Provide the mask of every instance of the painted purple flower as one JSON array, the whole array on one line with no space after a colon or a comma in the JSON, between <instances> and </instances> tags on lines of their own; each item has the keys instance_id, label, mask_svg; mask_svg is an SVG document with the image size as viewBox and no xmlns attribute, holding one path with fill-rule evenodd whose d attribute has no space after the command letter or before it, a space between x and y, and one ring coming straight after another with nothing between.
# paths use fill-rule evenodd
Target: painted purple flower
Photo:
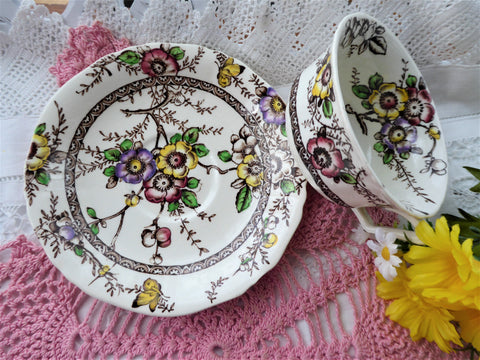
<instances>
[{"instance_id":1,"label":"painted purple flower","mask_svg":"<svg viewBox=\"0 0 480 360\"><path fill-rule=\"evenodd\" d=\"M142 148L137 150L130 150L124 153L120 157L120 163L115 166L115 175L121 179L128 183L137 184L143 181L149 180L155 173L156 169L156 165L152 154L147 150Z\"/></svg>"},{"instance_id":2,"label":"painted purple flower","mask_svg":"<svg viewBox=\"0 0 480 360\"><path fill-rule=\"evenodd\" d=\"M140 65L143 72L151 76L168 75L175 75L179 70L179 66L175 58L164 51L158 48L159 49L154 49L148 52L144 55Z\"/></svg>"},{"instance_id":3,"label":"painted purple flower","mask_svg":"<svg viewBox=\"0 0 480 360\"><path fill-rule=\"evenodd\" d=\"M432 99L429 93L425 88L419 91L415 88L407 88L408 98L407 102L405 104L405 108L402 113L403 117L412 125L417 125L421 122L428 123L432 121L435 113L435 109L431 103Z\"/></svg>"},{"instance_id":4,"label":"painted purple flower","mask_svg":"<svg viewBox=\"0 0 480 360\"><path fill-rule=\"evenodd\" d=\"M157 174L147 181L143 183L145 189L144 193L147 200L154 203L160 203L166 201L169 203L175 202L181 198L181 189L185 187L188 181L187 177L180 179L176 178L171 175L168 175L162 172L158 172Z\"/></svg>"},{"instance_id":5,"label":"painted purple flower","mask_svg":"<svg viewBox=\"0 0 480 360\"><path fill-rule=\"evenodd\" d=\"M267 91L267 95L261 98L260 103L260 109L263 115L264 122L280 125L285 123L285 111L286 107L283 101L274 89L270 87Z\"/></svg>"},{"instance_id":6,"label":"painted purple flower","mask_svg":"<svg viewBox=\"0 0 480 360\"><path fill-rule=\"evenodd\" d=\"M65 225L61 227L60 228L58 231L59 235L68 241L73 239L75 236L76 235L74 230L72 226L66 225Z\"/></svg>"},{"instance_id":7,"label":"painted purple flower","mask_svg":"<svg viewBox=\"0 0 480 360\"><path fill-rule=\"evenodd\" d=\"M330 178L336 177L345 166L340 151L335 146L334 142L330 139L323 137L317 137L309 140L307 144L307 150L311 155L311 160L312 164L315 168L320 170L323 175Z\"/></svg>"},{"instance_id":8,"label":"painted purple flower","mask_svg":"<svg viewBox=\"0 0 480 360\"><path fill-rule=\"evenodd\" d=\"M398 118L392 123L386 123L383 125L379 134L383 142L390 150L394 150L400 154L410 152L412 149L412 144L416 142L417 136L417 131L415 127L410 125L408 121L402 118Z\"/></svg>"}]
</instances>

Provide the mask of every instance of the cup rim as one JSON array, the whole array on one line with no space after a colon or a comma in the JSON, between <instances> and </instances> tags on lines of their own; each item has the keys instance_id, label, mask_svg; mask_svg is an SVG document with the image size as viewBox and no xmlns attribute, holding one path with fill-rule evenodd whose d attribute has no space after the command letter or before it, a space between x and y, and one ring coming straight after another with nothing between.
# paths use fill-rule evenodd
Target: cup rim
<instances>
[{"instance_id":1,"label":"cup rim","mask_svg":"<svg viewBox=\"0 0 480 360\"><path fill-rule=\"evenodd\" d=\"M343 123L348 132L354 135L350 140L360 151L359 157L368 168L370 173L375 181L381 186L382 190L391 202L388 202L390 206L417 218L427 218L435 215L439 210L445 200L448 184L448 172L441 192L437 192L438 198L430 213L423 215L410 211L398 201L398 197L394 196L390 190L380 179L368 160L365 152L358 140L355 132L351 124L351 121L345 109L345 104L342 89L340 85L338 58L339 46L341 42L341 36L343 36L345 27L349 20L355 18L366 19L384 27L387 36L389 41L393 41L394 46L400 49L404 57L415 72L421 74L420 70L411 56L408 51L395 34L385 24L373 17L362 12L357 12L344 17L339 24L335 33L331 49L331 65L334 70L332 73L333 87L336 93L337 110L339 111L341 116L348 120ZM440 145L446 150L445 139L442 137ZM441 131L441 125L439 120L437 126ZM448 169L448 158L445 159Z\"/></svg>"}]
</instances>

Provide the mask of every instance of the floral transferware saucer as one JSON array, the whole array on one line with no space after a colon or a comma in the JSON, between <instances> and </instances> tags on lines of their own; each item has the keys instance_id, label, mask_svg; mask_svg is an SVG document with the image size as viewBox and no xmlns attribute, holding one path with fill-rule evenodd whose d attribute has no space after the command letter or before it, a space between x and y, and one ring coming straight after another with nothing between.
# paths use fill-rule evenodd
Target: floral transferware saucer
<instances>
[{"instance_id":1,"label":"floral transferware saucer","mask_svg":"<svg viewBox=\"0 0 480 360\"><path fill-rule=\"evenodd\" d=\"M277 263L300 220L305 199L305 182L294 162L288 146L285 130L285 104L273 89L243 64L219 52L193 45L149 44L126 49L102 58L64 85L46 107L34 134L26 165L26 194L31 222L49 257L68 279L92 296L129 310L160 316L174 316L192 313L231 299L243 293Z\"/></svg>"}]
</instances>

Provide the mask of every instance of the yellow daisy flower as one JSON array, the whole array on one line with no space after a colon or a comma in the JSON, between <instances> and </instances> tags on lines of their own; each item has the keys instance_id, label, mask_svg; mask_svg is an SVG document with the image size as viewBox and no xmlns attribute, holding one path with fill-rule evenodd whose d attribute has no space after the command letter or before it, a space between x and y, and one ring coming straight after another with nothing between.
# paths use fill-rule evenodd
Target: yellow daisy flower
<instances>
[{"instance_id":1,"label":"yellow daisy flower","mask_svg":"<svg viewBox=\"0 0 480 360\"><path fill-rule=\"evenodd\" d=\"M429 341L434 341L442 351L449 353L452 349L450 342L463 346L459 335L451 321L454 320L454 316L446 309L433 305L425 300L421 295L410 287L410 280L407 274L407 268L405 263L401 263L397 271L398 275L392 281L388 281L383 278L380 273L377 273L378 280L377 291L378 296L386 300L393 300L387 308L386 314L392 320L404 327L409 329L411 338L415 341L425 338Z\"/></svg>"},{"instance_id":2,"label":"yellow daisy flower","mask_svg":"<svg viewBox=\"0 0 480 360\"><path fill-rule=\"evenodd\" d=\"M31 171L35 171L41 168L45 163L47 159L50 154L50 149L48 146L48 141L46 137L42 135L34 134L32 140L26 163L27 169Z\"/></svg>"},{"instance_id":3,"label":"yellow daisy flower","mask_svg":"<svg viewBox=\"0 0 480 360\"><path fill-rule=\"evenodd\" d=\"M256 187L260 185L263 178L263 167L260 161L256 155L246 155L241 164L238 165L237 170L237 174L240 179L244 179L248 185L252 187Z\"/></svg>"},{"instance_id":4,"label":"yellow daisy flower","mask_svg":"<svg viewBox=\"0 0 480 360\"><path fill-rule=\"evenodd\" d=\"M331 56L329 56L326 62L322 67L316 77L313 89L312 90L312 95L316 97L320 96L321 99L324 99L330 95L333 82L331 69L330 60Z\"/></svg>"},{"instance_id":5,"label":"yellow daisy flower","mask_svg":"<svg viewBox=\"0 0 480 360\"><path fill-rule=\"evenodd\" d=\"M462 311L454 312L455 320L459 322L460 328L460 333L463 340L472 344L477 351L480 351L480 310L471 309L467 309Z\"/></svg>"},{"instance_id":6,"label":"yellow daisy flower","mask_svg":"<svg viewBox=\"0 0 480 360\"><path fill-rule=\"evenodd\" d=\"M462 310L466 308L480 309L480 262L473 257L472 248L472 239L467 239L461 245L458 238L460 229L458 225L454 225L450 233L446 219L442 217L436 221L435 230L423 220L416 228L416 234L427 246L412 246L407 254L403 258L412 265L408 270L408 275L412 280L410 286L417 291L421 292L422 296L431 300L450 310Z\"/></svg>"},{"instance_id":7,"label":"yellow daisy flower","mask_svg":"<svg viewBox=\"0 0 480 360\"><path fill-rule=\"evenodd\" d=\"M372 105L374 111L381 117L386 117L391 120L396 119L399 115L399 113L405 109L405 104L408 99L408 94L406 90L402 88L398 88L394 83L383 83L378 90L374 90L367 101Z\"/></svg>"},{"instance_id":8,"label":"yellow daisy flower","mask_svg":"<svg viewBox=\"0 0 480 360\"><path fill-rule=\"evenodd\" d=\"M190 145L183 141L179 141L174 144L170 144L161 149L159 154L156 159L157 168L168 175L172 175L176 178L181 179L186 177L189 171L197 166L198 162L198 157Z\"/></svg>"}]
</instances>

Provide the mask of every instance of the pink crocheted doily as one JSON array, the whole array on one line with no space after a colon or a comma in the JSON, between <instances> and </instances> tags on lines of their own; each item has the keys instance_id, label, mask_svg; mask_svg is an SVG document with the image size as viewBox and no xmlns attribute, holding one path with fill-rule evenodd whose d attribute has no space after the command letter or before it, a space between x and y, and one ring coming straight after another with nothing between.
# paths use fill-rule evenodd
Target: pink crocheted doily
<instances>
[{"instance_id":1,"label":"pink crocheted doily","mask_svg":"<svg viewBox=\"0 0 480 360\"><path fill-rule=\"evenodd\" d=\"M92 298L67 281L48 259L41 247L21 236L0 249L0 358L68 359L89 358L129 358L139 357L157 359L259 359L437 359L447 357L434 344L424 341L414 342L410 339L408 331L384 316L386 302L376 297L373 259L369 249L351 240L351 230L357 226L357 220L349 209L330 203L309 187L303 219L278 265L242 296L196 314L174 318L154 318L120 309ZM90 26L70 30L70 48L58 57L58 64L51 69L60 84L105 53L118 50L128 45L128 40L117 41L100 23ZM375 210L371 212L376 221L388 225L394 221L394 215ZM448 358L461 358L458 353Z\"/></svg>"}]
</instances>

